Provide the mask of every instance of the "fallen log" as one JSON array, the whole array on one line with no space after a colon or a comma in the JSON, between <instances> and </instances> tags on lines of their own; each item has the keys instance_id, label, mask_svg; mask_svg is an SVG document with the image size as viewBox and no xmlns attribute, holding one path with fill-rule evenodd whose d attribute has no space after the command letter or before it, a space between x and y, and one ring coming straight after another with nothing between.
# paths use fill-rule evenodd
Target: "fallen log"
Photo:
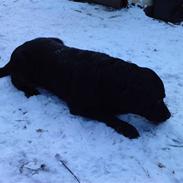
<instances>
[{"instance_id":1,"label":"fallen log","mask_svg":"<svg viewBox=\"0 0 183 183\"><path fill-rule=\"evenodd\" d=\"M128 0L74 0L72 1L78 2L82 2L95 3L100 4L114 8L118 9L127 7L128 5Z\"/></svg>"}]
</instances>

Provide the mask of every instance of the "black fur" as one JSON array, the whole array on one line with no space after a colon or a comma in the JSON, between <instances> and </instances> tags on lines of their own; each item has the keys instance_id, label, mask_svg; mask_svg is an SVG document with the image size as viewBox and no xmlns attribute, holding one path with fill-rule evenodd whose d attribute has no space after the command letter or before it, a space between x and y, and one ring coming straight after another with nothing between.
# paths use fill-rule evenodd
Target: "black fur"
<instances>
[{"instance_id":1,"label":"black fur","mask_svg":"<svg viewBox=\"0 0 183 183\"><path fill-rule=\"evenodd\" d=\"M163 20L167 22L177 23L181 23L179 22L183 21L183 0L154 0L152 6L149 6L144 10L146 15L151 17L154 18Z\"/></svg>"},{"instance_id":2,"label":"black fur","mask_svg":"<svg viewBox=\"0 0 183 183\"><path fill-rule=\"evenodd\" d=\"M12 82L16 88L23 91L27 97L39 94L37 87L42 87L50 91L62 99L66 102L72 114L83 116L98 120L105 123L109 126L113 128L118 132L130 138L135 138L139 136L138 131L131 125L125 122L122 122L115 116L119 114L132 113L146 117L148 119L157 123L164 121L170 117L170 113L163 100L165 93L163 83L156 73L149 69L140 67L132 63L129 63L117 58L114 58L105 54L92 51L82 50L65 46L63 42L56 38L38 38L27 42L15 49L11 56L10 62L5 67L0 69L0 77L10 74Z\"/></svg>"}]
</instances>

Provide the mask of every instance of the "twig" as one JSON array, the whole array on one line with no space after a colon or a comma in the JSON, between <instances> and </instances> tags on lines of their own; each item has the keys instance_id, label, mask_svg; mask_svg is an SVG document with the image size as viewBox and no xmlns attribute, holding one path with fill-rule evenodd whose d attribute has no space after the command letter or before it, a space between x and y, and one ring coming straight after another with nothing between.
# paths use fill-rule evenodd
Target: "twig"
<instances>
[{"instance_id":1,"label":"twig","mask_svg":"<svg viewBox=\"0 0 183 183\"><path fill-rule=\"evenodd\" d=\"M179 145L169 144L168 145L172 147L183 148L183 145Z\"/></svg>"},{"instance_id":2,"label":"twig","mask_svg":"<svg viewBox=\"0 0 183 183\"><path fill-rule=\"evenodd\" d=\"M147 177L150 178L150 174L149 174L148 170L147 170L143 167L141 163L138 159L134 158L134 159L139 165L143 170Z\"/></svg>"},{"instance_id":3,"label":"twig","mask_svg":"<svg viewBox=\"0 0 183 183\"><path fill-rule=\"evenodd\" d=\"M78 183L81 183L79 179L71 170L61 158L60 154L56 154L55 156L56 160L60 162L64 167L65 168L69 171L69 172L75 179Z\"/></svg>"}]
</instances>

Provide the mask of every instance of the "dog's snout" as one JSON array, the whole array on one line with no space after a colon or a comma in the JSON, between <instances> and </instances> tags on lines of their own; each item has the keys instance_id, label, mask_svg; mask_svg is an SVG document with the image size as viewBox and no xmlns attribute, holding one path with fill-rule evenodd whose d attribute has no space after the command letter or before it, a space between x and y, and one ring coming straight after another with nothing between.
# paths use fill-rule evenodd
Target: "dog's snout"
<instances>
[{"instance_id":1,"label":"dog's snout","mask_svg":"<svg viewBox=\"0 0 183 183\"><path fill-rule=\"evenodd\" d=\"M169 119L171 117L171 113L168 111L167 110L166 119Z\"/></svg>"}]
</instances>

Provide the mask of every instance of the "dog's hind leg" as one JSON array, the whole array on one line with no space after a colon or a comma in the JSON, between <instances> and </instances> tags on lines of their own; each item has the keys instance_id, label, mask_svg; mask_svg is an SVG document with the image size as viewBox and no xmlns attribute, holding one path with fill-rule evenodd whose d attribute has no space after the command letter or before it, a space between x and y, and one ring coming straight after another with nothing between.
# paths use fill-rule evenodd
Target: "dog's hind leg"
<instances>
[{"instance_id":1,"label":"dog's hind leg","mask_svg":"<svg viewBox=\"0 0 183 183\"><path fill-rule=\"evenodd\" d=\"M88 118L96 120L106 124L108 126L112 128L117 132L123 135L128 138L132 139L137 138L140 136L136 128L130 124L126 122L121 120L115 116L106 114L101 114L93 112L89 112L85 110L80 109L76 107L70 106L69 104L69 107L71 114L78 115Z\"/></svg>"},{"instance_id":2,"label":"dog's hind leg","mask_svg":"<svg viewBox=\"0 0 183 183\"><path fill-rule=\"evenodd\" d=\"M37 90L35 85L29 81L20 76L21 75L16 74L12 74L11 77L12 82L15 87L19 90L23 91L26 97L29 97L34 95L38 95L39 93L39 91Z\"/></svg>"}]
</instances>

